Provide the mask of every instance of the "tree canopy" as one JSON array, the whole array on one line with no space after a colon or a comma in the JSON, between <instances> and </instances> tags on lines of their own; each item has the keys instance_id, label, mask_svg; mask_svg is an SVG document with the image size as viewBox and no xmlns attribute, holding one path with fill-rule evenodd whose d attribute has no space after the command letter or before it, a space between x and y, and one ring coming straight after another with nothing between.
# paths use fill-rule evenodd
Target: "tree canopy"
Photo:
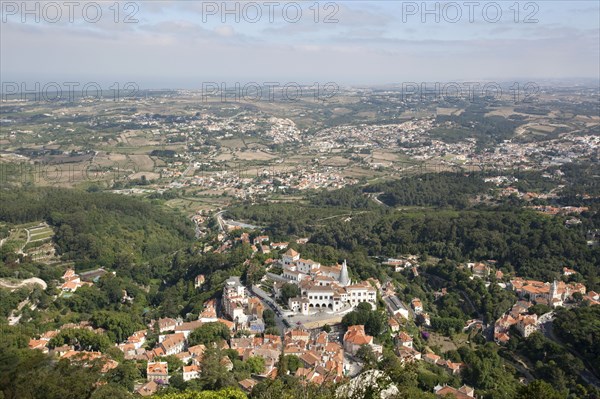
<instances>
[{"instance_id":1,"label":"tree canopy","mask_svg":"<svg viewBox=\"0 0 600 399\"><path fill-rule=\"evenodd\" d=\"M190 346L201 344L207 345L223 340L228 340L230 336L230 331L228 327L224 324L220 322L210 322L202 325L198 328L191 332L188 338L188 342Z\"/></svg>"}]
</instances>

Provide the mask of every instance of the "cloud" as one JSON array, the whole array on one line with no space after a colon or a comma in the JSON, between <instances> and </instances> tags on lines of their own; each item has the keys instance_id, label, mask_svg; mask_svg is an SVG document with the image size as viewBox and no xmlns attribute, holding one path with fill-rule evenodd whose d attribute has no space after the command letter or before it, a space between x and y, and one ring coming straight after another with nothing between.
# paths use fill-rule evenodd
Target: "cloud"
<instances>
[{"instance_id":1,"label":"cloud","mask_svg":"<svg viewBox=\"0 0 600 399\"><path fill-rule=\"evenodd\" d=\"M217 35L225 37L233 37L235 34L233 27L228 25L223 25L225 26L219 26L215 28L214 27L214 31L218 34Z\"/></svg>"},{"instance_id":2,"label":"cloud","mask_svg":"<svg viewBox=\"0 0 600 399\"><path fill-rule=\"evenodd\" d=\"M385 83L418 79L427 80L527 77L597 77L599 66L600 28L589 21L589 15L574 13L567 18L560 18L560 9L545 9L539 24L491 23L429 24L403 23L396 6L380 2L369 3L357 2L340 4L337 24L314 23L310 13L300 23L221 23L219 18L203 24L200 3L193 1L140 2L139 24L115 24L110 17L92 25L80 19L74 24L20 23L10 22L2 25L0 40L0 65L4 80L44 79L125 81L138 79L142 83L164 87L167 83L193 86L210 79L241 80L338 81L342 83Z\"/></svg>"}]
</instances>

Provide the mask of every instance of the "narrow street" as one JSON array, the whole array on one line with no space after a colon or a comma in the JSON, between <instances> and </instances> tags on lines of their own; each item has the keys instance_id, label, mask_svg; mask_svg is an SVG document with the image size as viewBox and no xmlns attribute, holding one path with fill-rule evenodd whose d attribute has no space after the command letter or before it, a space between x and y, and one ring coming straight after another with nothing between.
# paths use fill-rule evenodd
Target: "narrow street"
<instances>
[{"instance_id":1,"label":"narrow street","mask_svg":"<svg viewBox=\"0 0 600 399\"><path fill-rule=\"evenodd\" d=\"M285 322L289 323L283 314L279 306L275 303L273 299L269 297L267 293L262 290L261 288L256 285L254 285L249 288L250 292L261 300L261 301L266 308L270 308L275 314L275 320L277 328L281 331L283 337L283 333L288 326Z\"/></svg>"}]
</instances>

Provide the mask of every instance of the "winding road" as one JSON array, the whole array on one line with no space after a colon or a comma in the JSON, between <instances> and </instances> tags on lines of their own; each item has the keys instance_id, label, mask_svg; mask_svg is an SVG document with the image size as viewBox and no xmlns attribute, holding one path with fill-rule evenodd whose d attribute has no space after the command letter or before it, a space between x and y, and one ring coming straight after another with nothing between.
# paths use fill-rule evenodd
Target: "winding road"
<instances>
[{"instance_id":1,"label":"winding road","mask_svg":"<svg viewBox=\"0 0 600 399\"><path fill-rule=\"evenodd\" d=\"M4 279L0 279L0 288L4 288L8 289L13 290L27 286L34 285L40 285L44 291L48 288L46 282L39 278L34 277L27 279L23 280L17 283L13 283Z\"/></svg>"},{"instance_id":2,"label":"winding road","mask_svg":"<svg viewBox=\"0 0 600 399\"><path fill-rule=\"evenodd\" d=\"M545 337L559 344L568 351L574 356L581 360L585 368L579 373L580 377L587 383L596 387L596 388L600 388L600 381L593 372L587 361L578 353L573 349L565 345L555 334L553 330L553 325L552 321L542 324L541 332L543 333Z\"/></svg>"}]
</instances>

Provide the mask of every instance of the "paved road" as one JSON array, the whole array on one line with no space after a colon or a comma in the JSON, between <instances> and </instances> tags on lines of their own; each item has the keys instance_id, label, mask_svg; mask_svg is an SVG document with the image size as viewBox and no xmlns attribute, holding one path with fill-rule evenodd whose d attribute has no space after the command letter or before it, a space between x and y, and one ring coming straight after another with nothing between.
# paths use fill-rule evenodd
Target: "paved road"
<instances>
[{"instance_id":1,"label":"paved road","mask_svg":"<svg viewBox=\"0 0 600 399\"><path fill-rule=\"evenodd\" d=\"M508 358L503 356L502 359L511 365L522 374L524 375L528 383L536 379L531 373L529 368L525 362L519 358L515 355L517 354L511 353L512 359L508 359Z\"/></svg>"},{"instance_id":2,"label":"paved road","mask_svg":"<svg viewBox=\"0 0 600 399\"><path fill-rule=\"evenodd\" d=\"M20 319L22 318L22 314L15 316L15 312L20 312L24 307L30 304L30 300L29 297L18 304L17 308L13 310L8 318L8 324L12 326L13 326L19 323ZM33 304L30 308L32 310L36 310L34 309L38 306L34 305Z\"/></svg>"},{"instance_id":3,"label":"paved road","mask_svg":"<svg viewBox=\"0 0 600 399\"><path fill-rule=\"evenodd\" d=\"M221 212L217 212L214 216L216 219L219 225L219 227L222 232L226 232L226 229L225 229L223 220L222 215L225 211L219 211Z\"/></svg>"},{"instance_id":4,"label":"paved road","mask_svg":"<svg viewBox=\"0 0 600 399\"><path fill-rule=\"evenodd\" d=\"M17 283L12 283L4 279L0 279L0 287L14 290L28 285L32 285L37 284L41 286L43 290L47 290L47 285L45 281L38 278L34 277L27 279L23 280Z\"/></svg>"},{"instance_id":5,"label":"paved road","mask_svg":"<svg viewBox=\"0 0 600 399\"><path fill-rule=\"evenodd\" d=\"M217 212L214 216L216 218L220 228L223 232L227 233L227 229L224 227L227 225L236 226L241 228L254 229L260 229L261 227L245 223L232 220L229 220L225 221L225 219L221 215L227 211L219 211L221 212Z\"/></svg>"},{"instance_id":6,"label":"paved road","mask_svg":"<svg viewBox=\"0 0 600 399\"><path fill-rule=\"evenodd\" d=\"M187 175L190 171L194 169L194 161L190 161L188 165L182 174L179 180L182 181Z\"/></svg>"},{"instance_id":7,"label":"paved road","mask_svg":"<svg viewBox=\"0 0 600 399\"><path fill-rule=\"evenodd\" d=\"M383 192L380 192L376 193L370 193L367 195L379 205L386 207L388 206L380 200L379 197L381 195L385 193Z\"/></svg>"},{"instance_id":8,"label":"paved road","mask_svg":"<svg viewBox=\"0 0 600 399\"><path fill-rule=\"evenodd\" d=\"M270 272L267 272L266 274L269 279L276 281L282 282L285 283L290 281L286 279L280 275L275 274Z\"/></svg>"},{"instance_id":9,"label":"paved road","mask_svg":"<svg viewBox=\"0 0 600 399\"><path fill-rule=\"evenodd\" d=\"M286 318L282 312L279 306L270 298L266 292L256 285L254 285L249 288L249 291L258 297L262 302L265 306L269 308L275 312L275 319L276 325L280 330L283 336L283 333L287 327L284 321Z\"/></svg>"}]
</instances>

